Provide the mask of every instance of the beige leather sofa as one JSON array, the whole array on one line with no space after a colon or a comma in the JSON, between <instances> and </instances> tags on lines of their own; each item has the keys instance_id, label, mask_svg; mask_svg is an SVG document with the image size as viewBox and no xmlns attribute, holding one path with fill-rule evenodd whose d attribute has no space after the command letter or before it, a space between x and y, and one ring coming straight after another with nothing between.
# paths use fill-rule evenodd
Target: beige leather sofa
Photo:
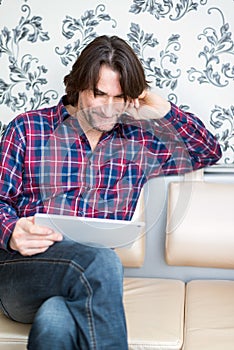
<instances>
[{"instance_id":1,"label":"beige leather sofa","mask_svg":"<svg viewBox=\"0 0 234 350\"><path fill-rule=\"evenodd\" d=\"M140 239L131 246L117 251L125 267L124 294L124 301L127 321L129 342L129 350L227 350L234 350L234 225L233 204L230 199L234 197L234 177L230 177L227 182L224 178L225 187L208 174L209 189L200 182L194 186L189 182L185 184L185 191L179 184L172 185L178 178L160 179L154 179L144 190L144 200L145 212L143 208L143 201L139 200L137 212L134 219L145 214L146 230ZM1 313L0 318L0 350L26 350L27 336L31 326L20 324L9 320ZM178 208L183 210L184 215L178 217ZM220 194L220 202L216 200ZM185 200L187 204L184 209Z\"/></svg>"}]
</instances>

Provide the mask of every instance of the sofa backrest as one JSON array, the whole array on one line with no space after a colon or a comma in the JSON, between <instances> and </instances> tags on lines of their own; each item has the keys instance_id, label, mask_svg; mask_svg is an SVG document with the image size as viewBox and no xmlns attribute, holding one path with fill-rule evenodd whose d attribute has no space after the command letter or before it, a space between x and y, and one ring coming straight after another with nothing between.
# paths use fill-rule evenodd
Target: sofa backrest
<instances>
[{"instance_id":1,"label":"sofa backrest","mask_svg":"<svg viewBox=\"0 0 234 350\"><path fill-rule=\"evenodd\" d=\"M189 181L173 182L169 184L167 215L166 238L166 242L165 257L168 264L175 265L227 268L234 268L234 213L233 209L234 193L234 184L222 183L211 183L199 181Z\"/></svg>"},{"instance_id":2,"label":"sofa backrest","mask_svg":"<svg viewBox=\"0 0 234 350\"><path fill-rule=\"evenodd\" d=\"M124 267L138 268L142 266L144 262L145 256L145 228L143 227L139 238L132 245L121 248L116 249L116 251L121 260ZM133 221L137 220L145 222L145 215L144 194L144 190L142 190L139 197L136 209L132 218L132 222Z\"/></svg>"},{"instance_id":3,"label":"sofa backrest","mask_svg":"<svg viewBox=\"0 0 234 350\"><path fill-rule=\"evenodd\" d=\"M230 202L234 196L231 194L228 202L224 193L220 190L218 197L215 203L219 207L217 213L206 218L205 214L200 222L197 217L188 225L191 225L191 230L194 230L194 225L197 225L196 232L204 232L199 235L200 243L200 247L203 246L203 256L199 255L199 247L196 254L194 250L193 261L184 260L180 264L178 259L185 256L187 248L183 248L176 256L177 240L174 243L173 249L170 241L170 254L168 248L168 239L167 234L169 234L168 227L168 199L170 188L170 183L179 183L184 180L184 176L169 176L162 178L158 177L151 180L144 186L145 208L145 219L146 223L145 234L145 257L144 262L141 267L135 268L125 267L125 277L147 277L170 278L180 279L186 282L192 279L227 279L234 280L234 269L228 266L228 258L225 254L226 248L232 241L234 235L233 228L233 217L232 210L233 206ZM205 181L211 186L211 190L206 193L201 187L200 191L209 203L217 189L223 186L227 189L226 192L233 191L234 181L234 174L230 172L220 174L220 170L211 169L213 170L206 169L204 176ZM215 249L211 247L210 243L205 242L206 232L208 232L204 230L205 224L211 227L219 228L220 234L215 236L223 244L222 251L222 259L219 255L219 260L215 263L217 256L213 255ZM229 232L225 239L223 236L224 227L229 227ZM210 261L205 264L206 252L210 252ZM190 252L193 252L193 244L191 240L188 243ZM229 248L229 258L234 250L233 248ZM209 209L208 203L205 207L208 212ZM216 250L220 255L221 248ZM198 259L195 265L194 258ZM211 233L209 239L213 239ZM186 240L186 234L182 238ZM221 210L220 205L223 206Z\"/></svg>"}]
</instances>

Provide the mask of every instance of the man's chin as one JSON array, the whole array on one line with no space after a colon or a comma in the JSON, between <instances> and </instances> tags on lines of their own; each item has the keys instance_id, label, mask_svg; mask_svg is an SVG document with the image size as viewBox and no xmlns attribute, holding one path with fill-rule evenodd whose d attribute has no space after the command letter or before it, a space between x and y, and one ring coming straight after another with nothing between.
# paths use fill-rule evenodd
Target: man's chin
<instances>
[{"instance_id":1,"label":"man's chin","mask_svg":"<svg viewBox=\"0 0 234 350\"><path fill-rule=\"evenodd\" d=\"M114 128L115 124L107 124L103 125L93 125L93 129L100 132L108 132L112 130Z\"/></svg>"},{"instance_id":2,"label":"man's chin","mask_svg":"<svg viewBox=\"0 0 234 350\"><path fill-rule=\"evenodd\" d=\"M98 123L93 123L93 129L94 129L101 132L106 132L111 131L114 127L116 123L116 122L114 123L104 123L96 124Z\"/></svg>"}]
</instances>

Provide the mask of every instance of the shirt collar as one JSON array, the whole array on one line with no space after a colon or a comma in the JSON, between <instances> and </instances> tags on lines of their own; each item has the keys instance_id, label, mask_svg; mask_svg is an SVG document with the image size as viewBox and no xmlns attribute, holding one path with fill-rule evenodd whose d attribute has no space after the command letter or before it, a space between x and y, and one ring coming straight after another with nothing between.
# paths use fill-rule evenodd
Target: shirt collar
<instances>
[{"instance_id":1,"label":"shirt collar","mask_svg":"<svg viewBox=\"0 0 234 350\"><path fill-rule=\"evenodd\" d=\"M62 122L66 120L70 115L67 110L65 106L68 105L67 98L67 96L66 95L62 96L62 97L59 102L60 111L60 115L61 119Z\"/></svg>"}]
</instances>

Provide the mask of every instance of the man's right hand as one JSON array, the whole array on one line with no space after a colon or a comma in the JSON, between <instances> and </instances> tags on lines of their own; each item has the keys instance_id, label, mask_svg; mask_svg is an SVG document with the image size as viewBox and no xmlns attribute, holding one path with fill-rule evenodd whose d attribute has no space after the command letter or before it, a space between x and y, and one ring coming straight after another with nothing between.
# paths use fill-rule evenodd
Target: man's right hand
<instances>
[{"instance_id":1,"label":"man's right hand","mask_svg":"<svg viewBox=\"0 0 234 350\"><path fill-rule=\"evenodd\" d=\"M20 254L25 256L29 256L44 252L52 245L56 242L61 241L63 238L62 234L55 232L51 229L47 227L41 226L34 224L34 217L29 217L25 218L20 218L16 224L9 243L10 248L14 250L19 252Z\"/></svg>"}]
</instances>

